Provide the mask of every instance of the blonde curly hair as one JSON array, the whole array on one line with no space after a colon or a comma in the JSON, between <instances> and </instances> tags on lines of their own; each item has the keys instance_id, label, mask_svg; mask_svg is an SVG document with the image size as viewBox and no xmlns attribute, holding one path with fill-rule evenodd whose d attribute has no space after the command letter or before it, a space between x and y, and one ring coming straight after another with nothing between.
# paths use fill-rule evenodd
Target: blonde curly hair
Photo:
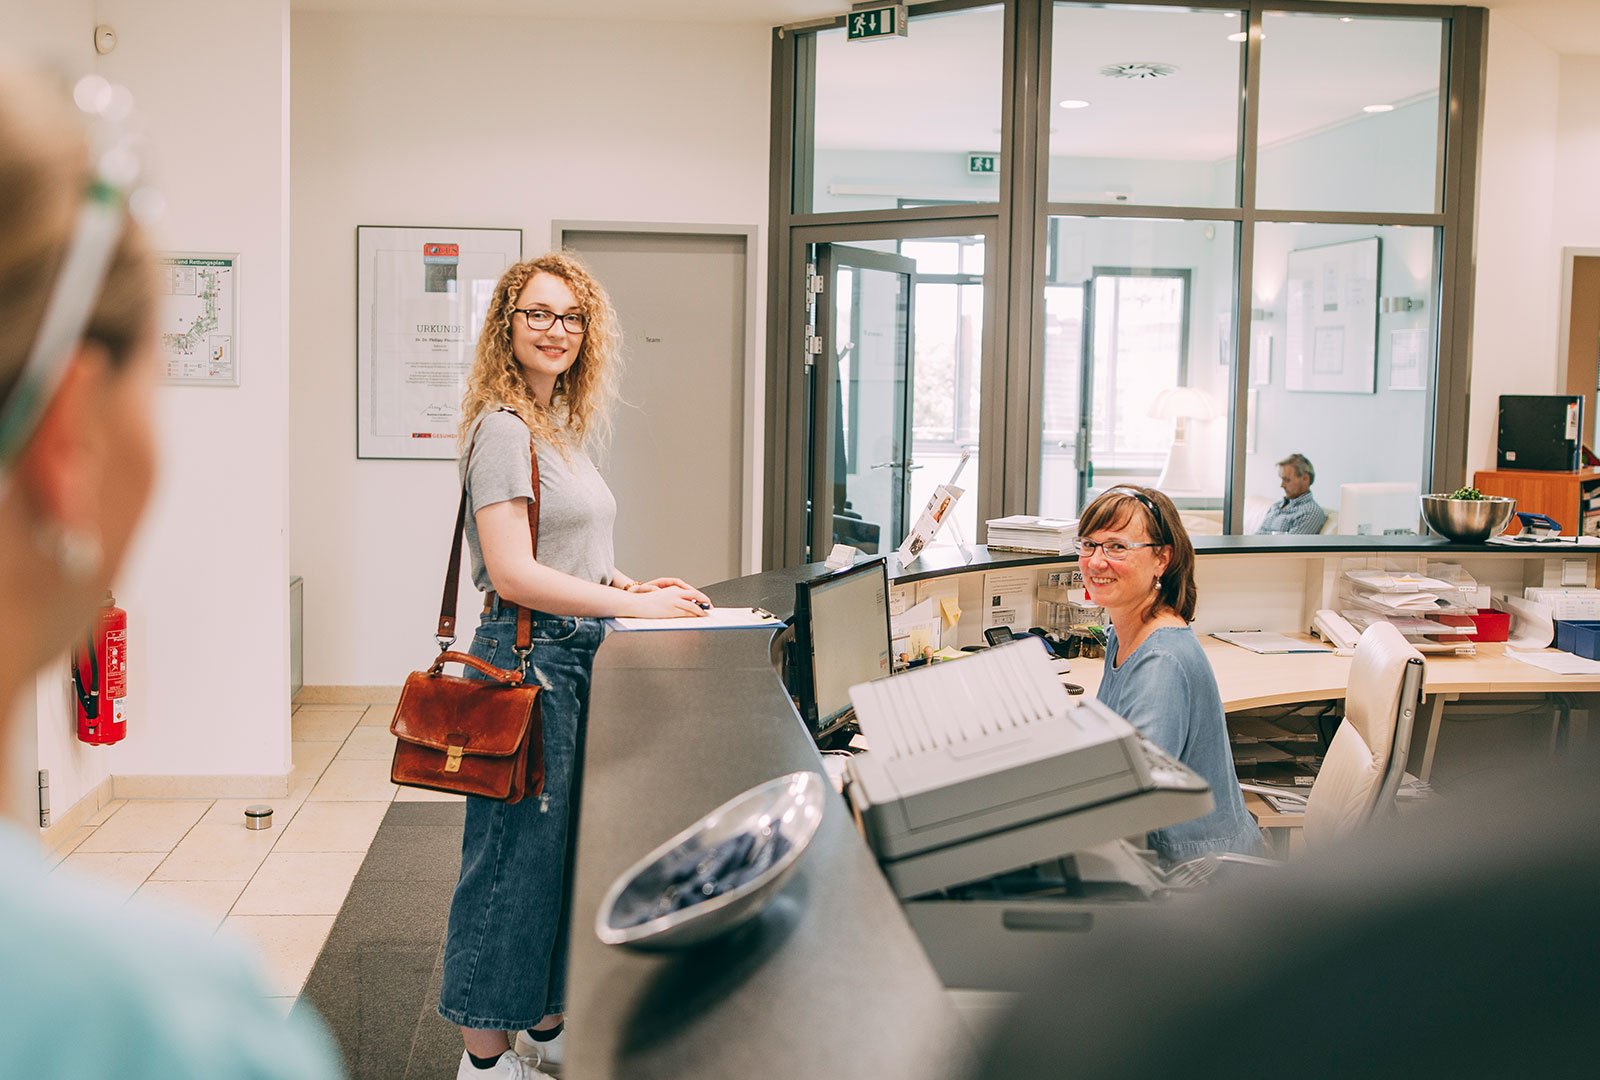
<instances>
[{"instance_id":1,"label":"blonde curly hair","mask_svg":"<svg viewBox=\"0 0 1600 1080\"><path fill-rule=\"evenodd\" d=\"M561 250L516 263L501 276L486 314L461 409L458 445L465 446L474 422L485 412L504 405L516 412L539 441L563 449L572 445L603 444L610 432L611 410L617 398L622 364L620 325L608 295L585 264L571 252ZM557 378L549 407L540 404L531 392L512 348L512 311L526 282L540 272L561 279L572 291L588 325L574 365Z\"/></svg>"}]
</instances>

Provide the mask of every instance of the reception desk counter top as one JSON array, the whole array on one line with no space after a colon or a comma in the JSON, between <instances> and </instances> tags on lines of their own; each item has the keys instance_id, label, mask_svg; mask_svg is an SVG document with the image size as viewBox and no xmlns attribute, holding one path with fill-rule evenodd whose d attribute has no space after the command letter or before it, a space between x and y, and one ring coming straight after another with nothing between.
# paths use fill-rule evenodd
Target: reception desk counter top
<instances>
[{"instance_id":1,"label":"reception desk counter top","mask_svg":"<svg viewBox=\"0 0 1600 1080\"><path fill-rule=\"evenodd\" d=\"M638 954L602 945L593 933L599 900L615 878L638 858L718 805L754 785L793 770L822 770L821 757L783 687L773 664L773 630L612 633L597 655L581 781L577 871L573 892L568 1080L608 1077L675 1077L720 1080L766 1075L929 1079L958 1073L971 1050L959 1018L841 799L832 801L798 872L761 918L727 938L678 954ZM1278 611L1282 632L1295 632L1320 570L1273 573L1268 563L1379 555L1466 558L1521 581L1524 569L1499 558L1532 559L1555 552L1452 543L1416 537L1269 537L1197 537L1200 567L1235 563L1226 556L1264 556L1214 581L1266 581L1259 607ZM1207 638L1206 645L1230 709L1343 695L1350 660L1330 654L1261 656ZM1476 659L1429 658L1428 693L1594 688L1508 659L1500 646L1487 646ZM766 572L710 586L708 593L719 606L761 606L785 618L792 612L795 582L826 573L820 564ZM898 586L946 575L1066 563L1074 560L977 549L970 564L952 550L931 550L906 573L890 572ZM1099 661L1081 661L1068 678L1095 684Z\"/></svg>"}]
</instances>

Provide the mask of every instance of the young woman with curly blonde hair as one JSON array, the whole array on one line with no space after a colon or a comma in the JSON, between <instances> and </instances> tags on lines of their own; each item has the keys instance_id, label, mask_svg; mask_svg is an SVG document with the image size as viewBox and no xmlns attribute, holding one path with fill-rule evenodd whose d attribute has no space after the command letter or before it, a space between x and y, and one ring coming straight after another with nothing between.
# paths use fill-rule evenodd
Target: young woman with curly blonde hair
<instances>
[{"instance_id":1,"label":"young woman with curly blonde hair","mask_svg":"<svg viewBox=\"0 0 1600 1080\"><path fill-rule=\"evenodd\" d=\"M703 615L709 599L678 577L639 582L613 566L614 499L586 451L606 433L620 371L620 332L607 294L582 263L567 253L553 253L515 264L501 277L486 315L462 409L460 470L470 506L465 525L475 585L486 594L485 611L469 652L497 667L516 668L525 663L514 648L519 607L531 611L532 639L526 670L541 686L545 779L542 795L513 804L468 797L461 872L450 910L439 1014L462 1029L465 1046L458 1078L537 1078L539 1063L556 1063L564 1011L567 895L571 860L573 772L584 727L591 667L605 616L690 617ZM529 500L538 510L537 551L530 545ZM532 453L537 453L538 491L532 486Z\"/></svg>"}]
</instances>

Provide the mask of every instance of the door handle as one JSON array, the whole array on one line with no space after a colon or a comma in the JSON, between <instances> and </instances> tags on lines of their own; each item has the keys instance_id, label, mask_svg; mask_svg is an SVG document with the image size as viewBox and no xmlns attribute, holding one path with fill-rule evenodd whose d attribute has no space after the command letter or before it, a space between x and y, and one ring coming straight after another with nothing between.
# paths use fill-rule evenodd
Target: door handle
<instances>
[{"instance_id":1,"label":"door handle","mask_svg":"<svg viewBox=\"0 0 1600 1080\"><path fill-rule=\"evenodd\" d=\"M888 461L874 464L869 467L872 470L888 468L902 467L902 463L898 461Z\"/></svg>"}]
</instances>

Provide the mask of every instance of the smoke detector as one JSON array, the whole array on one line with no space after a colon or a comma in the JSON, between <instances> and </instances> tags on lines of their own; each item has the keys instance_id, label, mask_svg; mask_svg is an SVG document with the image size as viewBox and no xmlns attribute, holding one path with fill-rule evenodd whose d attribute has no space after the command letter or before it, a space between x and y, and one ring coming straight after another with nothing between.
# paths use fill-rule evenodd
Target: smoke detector
<instances>
[{"instance_id":1,"label":"smoke detector","mask_svg":"<svg viewBox=\"0 0 1600 1080\"><path fill-rule=\"evenodd\" d=\"M1126 62L1109 65L1100 69L1100 74L1110 78L1137 80L1144 80L1168 77L1175 74L1179 70L1176 65L1154 62Z\"/></svg>"}]
</instances>

